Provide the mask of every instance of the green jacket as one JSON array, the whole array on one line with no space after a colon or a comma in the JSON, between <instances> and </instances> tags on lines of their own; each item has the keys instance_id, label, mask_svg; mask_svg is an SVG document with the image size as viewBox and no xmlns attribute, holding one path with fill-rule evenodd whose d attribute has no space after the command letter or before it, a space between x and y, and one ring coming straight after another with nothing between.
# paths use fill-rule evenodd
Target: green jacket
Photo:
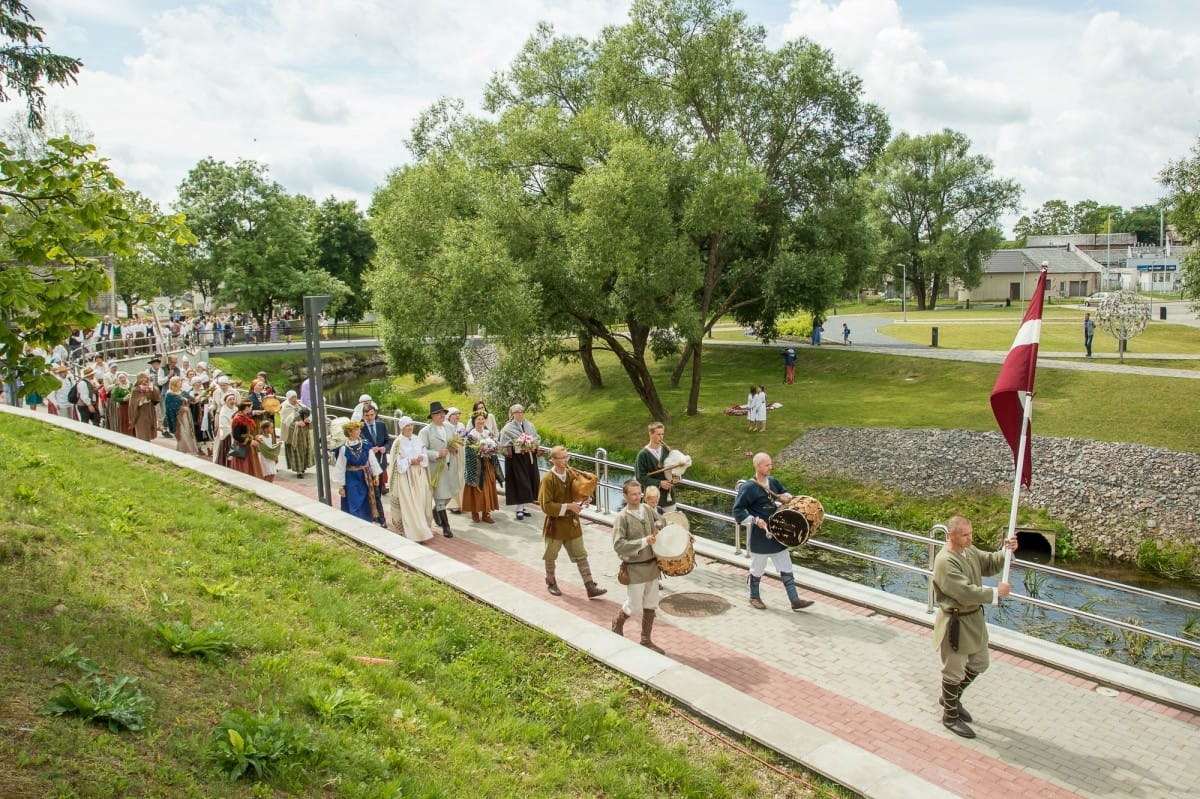
<instances>
[{"instance_id":1,"label":"green jacket","mask_svg":"<svg viewBox=\"0 0 1200 799\"><path fill-rule=\"evenodd\" d=\"M980 606L992 603L995 597L995 588L982 586L982 577L996 574L1003 569L1004 551L984 552L971 545L959 555L945 545L935 558L933 573L935 599L938 607L933 636L933 647L939 648L948 631L952 608L960 611L959 653L970 653L986 648L988 640L985 615Z\"/></svg>"}]
</instances>

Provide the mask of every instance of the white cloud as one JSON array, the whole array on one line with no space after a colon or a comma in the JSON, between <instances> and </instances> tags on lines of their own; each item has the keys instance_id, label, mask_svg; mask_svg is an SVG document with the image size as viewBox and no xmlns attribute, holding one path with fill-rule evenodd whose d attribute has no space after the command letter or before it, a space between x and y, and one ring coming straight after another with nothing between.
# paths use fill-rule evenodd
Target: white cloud
<instances>
[{"instance_id":1,"label":"white cloud","mask_svg":"<svg viewBox=\"0 0 1200 799\"><path fill-rule=\"evenodd\" d=\"M462 97L469 109L478 108L483 86L494 72L505 68L541 19L552 22L560 33L595 37L604 25L623 23L630 0L462 0L454 4L409 0L84 0L32 0L30 7L54 50L85 59L79 86L49 92L54 106L75 112L126 182L166 205L188 170L203 158L260 160L290 190L321 198L330 192L367 203L374 188L409 157L403 145L415 116L441 96ZM1168 160L1186 155L1200 129L1200 4L1099 0L1086 7L1117 10L1081 11L1076 3L982 0L940 3L909 0L792 0L788 19L781 21L778 0L735 0L747 4L751 23L771 19L771 41L805 35L833 51L841 65L862 77L867 97L885 108L895 129L918 134L950 127L970 135L977 151L993 158L998 173L1021 182L1029 209L1051 198L1096 200L1129 206L1154 201L1161 193L1155 175Z\"/></svg>"},{"instance_id":2,"label":"white cloud","mask_svg":"<svg viewBox=\"0 0 1200 799\"><path fill-rule=\"evenodd\" d=\"M863 77L866 96L886 109L896 130L919 134L949 126L969 134L977 151L992 157L998 174L1018 180L1025 189L1025 206L1032 210L1048 199L1091 200L1128 206L1155 202L1162 194L1156 175L1167 160L1185 155L1200 130L1200 38L1196 34L1200 8L1180 9L1170 17L1156 15L1153 9L1091 12L1003 6L997 3L961 3L921 22L908 22L897 0L794 0L784 36L805 35L833 51L841 63Z\"/></svg>"}]
</instances>

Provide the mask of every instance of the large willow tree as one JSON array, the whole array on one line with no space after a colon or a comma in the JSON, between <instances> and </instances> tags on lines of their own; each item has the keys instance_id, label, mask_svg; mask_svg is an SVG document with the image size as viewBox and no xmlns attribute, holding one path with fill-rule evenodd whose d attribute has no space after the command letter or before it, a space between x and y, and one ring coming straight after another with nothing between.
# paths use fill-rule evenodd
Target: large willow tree
<instances>
[{"instance_id":1,"label":"large willow tree","mask_svg":"<svg viewBox=\"0 0 1200 799\"><path fill-rule=\"evenodd\" d=\"M875 255L856 178L886 144L888 129L880 110L861 101L859 79L836 68L830 53L803 39L773 50L765 45L765 33L723 0L638 0L626 25L607 29L596 41L559 37L542 25L507 71L493 78L486 95L487 119L465 114L457 103L442 102L423 115L412 135L415 164L396 171L375 196L370 216L379 249L371 285L392 367L421 377L436 370L459 387L464 377L458 354L465 337L481 329L501 341L511 368L525 372L527 391L536 392L538 366L545 358L567 354L580 357L594 385L600 385L592 354L596 348L612 351L653 418L667 418L650 366L654 356L677 354L676 380L692 364L688 411L694 414L700 392L702 338L722 316L731 315L771 338L778 316L803 309L819 314L842 286L854 286Z\"/></svg>"}]
</instances>

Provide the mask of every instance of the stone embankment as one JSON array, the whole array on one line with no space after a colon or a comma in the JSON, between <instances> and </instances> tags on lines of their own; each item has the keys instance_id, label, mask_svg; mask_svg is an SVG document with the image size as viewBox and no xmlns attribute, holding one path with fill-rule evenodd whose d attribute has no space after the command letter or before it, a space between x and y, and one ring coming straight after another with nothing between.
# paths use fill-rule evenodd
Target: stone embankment
<instances>
[{"instance_id":1,"label":"stone embankment","mask_svg":"<svg viewBox=\"0 0 1200 799\"><path fill-rule=\"evenodd\" d=\"M1132 444L1033 436L1034 475L1031 488L1022 491L1021 504L1042 509L1067 525L1077 548L1132 560L1140 544L1149 537L1166 542L1200 543L1200 455ZM875 484L913 496L932 497L981 489L1011 496L1013 469L1010 450L999 433L941 430L906 430L862 428L823 428L810 430L782 451L780 460L800 464L807 472L839 476L859 482Z\"/></svg>"}]
</instances>

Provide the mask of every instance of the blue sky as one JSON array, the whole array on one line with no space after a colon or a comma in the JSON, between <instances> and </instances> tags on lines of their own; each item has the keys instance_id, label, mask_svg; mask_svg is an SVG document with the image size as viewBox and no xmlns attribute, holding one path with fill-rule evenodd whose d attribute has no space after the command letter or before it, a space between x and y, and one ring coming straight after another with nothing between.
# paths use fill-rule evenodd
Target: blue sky
<instances>
[{"instance_id":1,"label":"blue sky","mask_svg":"<svg viewBox=\"0 0 1200 799\"><path fill-rule=\"evenodd\" d=\"M78 87L50 91L50 105L86 130L126 183L166 206L189 169L203 158L259 160L289 190L321 199L331 194L367 205L374 188L410 157L403 145L415 116L440 96L460 97L475 110L488 77L506 66L539 20L550 20L561 33L593 36L605 25L624 21L629 0L460 0L454 3L400 0L28 0L53 49L86 62ZM1041 0L734 0L753 22L766 27L771 44L806 35L832 51L841 65L862 77L865 95L888 111L894 130L921 133L951 127L970 135L976 151L993 159L997 173L1021 183L1027 211L1050 199L1089 199L1126 206L1156 202L1162 193L1155 176L1168 160L1186 156L1200 133L1200 4L1157 0Z\"/></svg>"}]
</instances>

